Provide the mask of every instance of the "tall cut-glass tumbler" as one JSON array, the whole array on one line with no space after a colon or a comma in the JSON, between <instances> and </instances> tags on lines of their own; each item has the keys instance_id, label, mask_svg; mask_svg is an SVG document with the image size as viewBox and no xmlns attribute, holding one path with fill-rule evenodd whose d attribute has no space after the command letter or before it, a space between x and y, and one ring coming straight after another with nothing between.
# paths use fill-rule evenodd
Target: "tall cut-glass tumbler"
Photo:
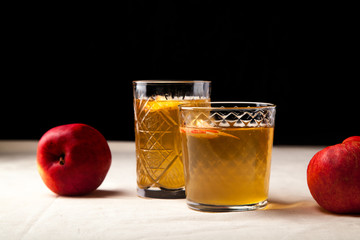
<instances>
[{"instance_id":1,"label":"tall cut-glass tumbler","mask_svg":"<svg viewBox=\"0 0 360 240\"><path fill-rule=\"evenodd\" d=\"M180 136L178 114L178 105L186 103L196 106L202 103L210 101L210 81L165 81L144 80L133 82L135 125L135 131L137 171L137 192L140 197L163 198L185 198L185 193L184 188L185 184L182 157L182 150Z\"/></svg>"}]
</instances>

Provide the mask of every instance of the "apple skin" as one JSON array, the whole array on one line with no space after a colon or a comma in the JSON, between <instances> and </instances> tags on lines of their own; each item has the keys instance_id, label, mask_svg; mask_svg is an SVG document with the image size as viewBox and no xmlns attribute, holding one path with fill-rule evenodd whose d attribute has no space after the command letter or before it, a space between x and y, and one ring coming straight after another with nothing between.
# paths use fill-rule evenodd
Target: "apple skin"
<instances>
[{"instance_id":1,"label":"apple skin","mask_svg":"<svg viewBox=\"0 0 360 240\"><path fill-rule=\"evenodd\" d=\"M79 123L56 126L47 131L41 138L38 144L37 153L37 166L41 177L47 187L55 193L59 195L71 196L87 194L97 189L102 183L106 176L111 164L111 152L107 142L103 135L94 128L88 125Z\"/></svg>"},{"instance_id":2,"label":"apple skin","mask_svg":"<svg viewBox=\"0 0 360 240\"><path fill-rule=\"evenodd\" d=\"M307 170L307 181L309 189L313 197L320 206L331 212L345 214L356 213L354 214L360 213L360 136L356 136L345 139L343 143L327 147L314 155L309 164Z\"/></svg>"},{"instance_id":3,"label":"apple skin","mask_svg":"<svg viewBox=\"0 0 360 240\"><path fill-rule=\"evenodd\" d=\"M351 141L356 141L360 142L360 136L354 136L350 137L344 140L343 143Z\"/></svg>"}]
</instances>

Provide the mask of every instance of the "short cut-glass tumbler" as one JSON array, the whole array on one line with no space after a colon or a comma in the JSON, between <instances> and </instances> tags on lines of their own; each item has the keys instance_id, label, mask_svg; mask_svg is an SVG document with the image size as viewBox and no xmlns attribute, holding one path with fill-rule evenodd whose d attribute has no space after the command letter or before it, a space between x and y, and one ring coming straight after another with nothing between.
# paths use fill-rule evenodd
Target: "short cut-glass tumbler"
<instances>
[{"instance_id":1,"label":"short cut-glass tumbler","mask_svg":"<svg viewBox=\"0 0 360 240\"><path fill-rule=\"evenodd\" d=\"M253 210L264 207L267 203L269 183L271 155L273 142L275 111L275 105L267 103L241 102L207 102L200 106L180 105L180 129L182 136L184 166L185 164L186 196L188 206L192 209L206 211L240 211Z\"/></svg>"}]
</instances>

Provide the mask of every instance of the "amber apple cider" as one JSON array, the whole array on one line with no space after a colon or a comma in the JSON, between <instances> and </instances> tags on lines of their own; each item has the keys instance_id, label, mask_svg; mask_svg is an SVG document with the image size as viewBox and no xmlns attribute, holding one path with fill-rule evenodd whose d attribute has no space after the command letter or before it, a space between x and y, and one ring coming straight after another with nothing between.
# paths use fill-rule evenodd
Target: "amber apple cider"
<instances>
[{"instance_id":1,"label":"amber apple cider","mask_svg":"<svg viewBox=\"0 0 360 240\"><path fill-rule=\"evenodd\" d=\"M184 177L182 157L182 151L179 128L178 111L178 104L189 103L195 106L210 100L207 99L184 100L174 99L170 100L160 96L154 98L142 99L136 99L135 106L135 131L137 163L137 183L139 188L144 189L153 187L157 188L174 189L178 189L184 187L185 183Z\"/></svg>"},{"instance_id":2,"label":"amber apple cider","mask_svg":"<svg viewBox=\"0 0 360 240\"><path fill-rule=\"evenodd\" d=\"M271 156L274 127L245 127L243 128L205 128L192 128L182 129L185 159L184 157L186 180L186 193L188 201L202 204L219 205L245 205L258 203L267 200L269 181Z\"/></svg>"}]
</instances>

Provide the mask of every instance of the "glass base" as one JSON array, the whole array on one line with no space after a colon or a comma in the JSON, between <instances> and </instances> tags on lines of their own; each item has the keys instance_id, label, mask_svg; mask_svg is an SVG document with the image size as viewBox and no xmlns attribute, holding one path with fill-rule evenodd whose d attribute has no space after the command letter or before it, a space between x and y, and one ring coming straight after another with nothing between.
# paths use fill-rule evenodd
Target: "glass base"
<instances>
[{"instance_id":1,"label":"glass base","mask_svg":"<svg viewBox=\"0 0 360 240\"><path fill-rule=\"evenodd\" d=\"M187 200L187 204L189 208L195 210L199 211L216 212L226 212L245 211L250 211L260 209L266 207L268 201L266 200L263 201L258 203L243 205L213 205L197 203Z\"/></svg>"},{"instance_id":2,"label":"glass base","mask_svg":"<svg viewBox=\"0 0 360 240\"><path fill-rule=\"evenodd\" d=\"M170 199L181 199L186 197L184 188L175 189L155 188L149 188L145 189L137 188L137 192L138 196L142 197L151 198Z\"/></svg>"}]
</instances>

